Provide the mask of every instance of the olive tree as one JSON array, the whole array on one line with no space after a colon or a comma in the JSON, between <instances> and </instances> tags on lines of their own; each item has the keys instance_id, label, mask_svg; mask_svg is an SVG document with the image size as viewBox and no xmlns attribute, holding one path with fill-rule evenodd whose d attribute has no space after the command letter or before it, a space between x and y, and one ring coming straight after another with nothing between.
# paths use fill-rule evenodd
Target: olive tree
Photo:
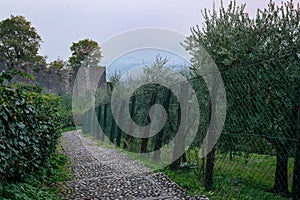
<instances>
[{"instance_id":1,"label":"olive tree","mask_svg":"<svg viewBox=\"0 0 300 200\"><path fill-rule=\"evenodd\" d=\"M184 45L191 54L194 76L199 76L199 69L201 69L204 58L201 53L204 48L211 56L221 72L227 92L228 113L223 133L248 134L258 134L269 141L275 147L277 159L274 188L272 192L288 195L288 180L287 175L288 155L291 145L291 139L295 139L297 122L296 117L298 104L299 76L299 62L296 56L300 46L300 10L292 0L278 6L271 0L266 9L258 10L255 17L251 18L245 10L245 5L237 6L235 1L230 2L228 8L221 6L220 10L213 9L212 11L205 9L203 13L204 21L202 30L198 25L191 29L191 34L186 40ZM211 177L205 177L210 184L206 185L208 190L212 188L212 179L213 173L209 172ZM207 166L213 168L214 159L207 159ZM207 158L215 158L210 153Z\"/></svg>"}]
</instances>

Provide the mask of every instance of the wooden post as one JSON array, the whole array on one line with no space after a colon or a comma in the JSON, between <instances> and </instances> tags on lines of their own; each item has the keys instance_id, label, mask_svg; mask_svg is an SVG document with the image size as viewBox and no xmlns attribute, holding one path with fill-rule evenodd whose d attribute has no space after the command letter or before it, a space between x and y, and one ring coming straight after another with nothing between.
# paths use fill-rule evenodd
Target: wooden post
<instances>
[{"instance_id":1,"label":"wooden post","mask_svg":"<svg viewBox=\"0 0 300 200\"><path fill-rule=\"evenodd\" d=\"M113 114L110 116L112 116L111 119L112 117L111 121L112 125L111 124L110 136L110 140L113 144L114 143L115 135L116 129L115 131L116 124ZM114 106L117 106L117 104L116 102Z\"/></svg>"},{"instance_id":2,"label":"wooden post","mask_svg":"<svg viewBox=\"0 0 300 200\"><path fill-rule=\"evenodd\" d=\"M101 121L102 121L101 116L102 118L102 106L100 105L99 104L97 112L97 116L98 122L100 127L102 128ZM97 135L97 139L101 139L101 135L104 133L100 132L100 129Z\"/></svg>"},{"instance_id":3,"label":"wooden post","mask_svg":"<svg viewBox=\"0 0 300 200\"><path fill-rule=\"evenodd\" d=\"M103 134L101 136L101 141L104 141L105 135L106 132L107 134L107 129L106 131L107 127L107 106L108 106L106 102L104 105L103 121Z\"/></svg>"},{"instance_id":4,"label":"wooden post","mask_svg":"<svg viewBox=\"0 0 300 200\"><path fill-rule=\"evenodd\" d=\"M135 109L135 105L136 97L134 96L131 97L131 102L130 115L133 120L134 120ZM132 136L127 134L124 141L124 149L128 149L130 142L132 138ZM132 126L132 121L129 128L129 132L131 130L133 125Z\"/></svg>"},{"instance_id":5,"label":"wooden post","mask_svg":"<svg viewBox=\"0 0 300 200\"><path fill-rule=\"evenodd\" d=\"M116 144L119 148L120 146L120 144L122 135L122 131L118 125L117 127L116 140ZM121 119L122 121L123 117L125 105L125 103L126 102L122 101L121 100L120 105L121 103L119 113L118 117L119 115L119 120Z\"/></svg>"}]
</instances>

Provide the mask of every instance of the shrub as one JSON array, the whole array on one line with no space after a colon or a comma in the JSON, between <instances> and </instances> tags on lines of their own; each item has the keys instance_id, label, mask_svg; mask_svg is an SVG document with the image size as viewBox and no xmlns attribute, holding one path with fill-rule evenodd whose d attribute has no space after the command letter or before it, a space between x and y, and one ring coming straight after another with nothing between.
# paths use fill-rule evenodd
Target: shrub
<instances>
[{"instance_id":1,"label":"shrub","mask_svg":"<svg viewBox=\"0 0 300 200\"><path fill-rule=\"evenodd\" d=\"M0 167L0 183L14 182L22 180L32 172L45 165L49 160L50 155L55 149L59 137L60 119L58 112L60 98L51 95L47 95L31 91L0 85Z\"/></svg>"}]
</instances>

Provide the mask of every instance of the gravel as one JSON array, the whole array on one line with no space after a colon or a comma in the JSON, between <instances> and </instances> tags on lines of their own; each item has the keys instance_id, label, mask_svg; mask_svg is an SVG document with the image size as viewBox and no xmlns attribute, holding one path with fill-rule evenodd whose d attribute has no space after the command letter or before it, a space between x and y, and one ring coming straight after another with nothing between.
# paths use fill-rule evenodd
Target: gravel
<instances>
[{"instance_id":1,"label":"gravel","mask_svg":"<svg viewBox=\"0 0 300 200\"><path fill-rule=\"evenodd\" d=\"M159 199L181 200L186 199L209 200L204 196L189 196L185 190L181 188L162 173L153 173L139 161L131 160L125 153L112 149L102 147L97 145L96 142L91 139L82 136L79 131L71 131L69 132L63 133L60 144L61 144L61 151L68 156L71 162L70 169L72 176L72 180L59 184L62 199L98 199L109 200L113 199L117 200L130 199L146 199L150 200Z\"/></svg>"}]
</instances>

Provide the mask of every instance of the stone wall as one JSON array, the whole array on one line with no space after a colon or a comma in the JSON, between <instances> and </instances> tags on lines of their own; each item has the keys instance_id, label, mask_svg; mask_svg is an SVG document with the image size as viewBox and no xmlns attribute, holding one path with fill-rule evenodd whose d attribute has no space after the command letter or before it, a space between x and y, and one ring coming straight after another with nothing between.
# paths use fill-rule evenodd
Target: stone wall
<instances>
[{"instance_id":1,"label":"stone wall","mask_svg":"<svg viewBox=\"0 0 300 200\"><path fill-rule=\"evenodd\" d=\"M44 88L46 92L57 94L65 94L63 93L72 94L74 82L76 78L76 74L72 70L68 70L64 69L57 73L54 69L43 66L33 67L29 65L25 65L21 67L15 67L15 69L28 73L34 76L34 81L27 78L17 76L13 78L12 82L15 83L27 84L40 86ZM106 68L98 66L94 70L99 70L103 71L102 75L98 83L98 87L106 87ZM93 77L94 72L93 74L92 70L87 70L84 70L87 74L83 77ZM9 69L4 65L0 64L0 71ZM87 84L89 84L89 80L87 78Z\"/></svg>"}]
</instances>

